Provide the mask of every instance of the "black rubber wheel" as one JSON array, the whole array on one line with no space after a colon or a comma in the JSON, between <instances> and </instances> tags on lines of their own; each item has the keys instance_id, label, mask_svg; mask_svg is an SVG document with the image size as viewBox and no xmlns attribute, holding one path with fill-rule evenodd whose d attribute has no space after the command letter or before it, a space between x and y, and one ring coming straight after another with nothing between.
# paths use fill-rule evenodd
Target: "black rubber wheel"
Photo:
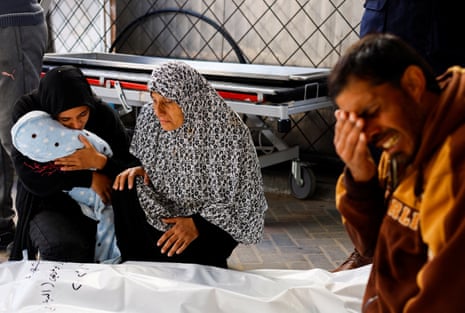
<instances>
[{"instance_id":1,"label":"black rubber wheel","mask_svg":"<svg viewBox=\"0 0 465 313\"><path fill-rule=\"evenodd\" d=\"M299 186L299 185L290 172L289 179L291 193L295 198L300 199L305 199L309 198L314 194L316 187L316 180L315 176L313 172L310 168L302 166L301 169L301 173L303 181L303 184Z\"/></svg>"}]
</instances>

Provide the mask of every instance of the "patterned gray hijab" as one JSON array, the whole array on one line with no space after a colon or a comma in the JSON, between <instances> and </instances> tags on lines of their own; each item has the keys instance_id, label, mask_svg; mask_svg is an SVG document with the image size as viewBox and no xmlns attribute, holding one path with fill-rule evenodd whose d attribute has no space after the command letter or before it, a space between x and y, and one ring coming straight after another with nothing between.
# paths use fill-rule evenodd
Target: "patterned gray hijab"
<instances>
[{"instance_id":1,"label":"patterned gray hijab","mask_svg":"<svg viewBox=\"0 0 465 313\"><path fill-rule=\"evenodd\" d=\"M172 131L163 130L153 111L151 104L145 105L139 114L130 151L140 160L152 183L150 186L145 186L140 178L137 182L137 189L141 205L150 224L160 230L166 230L168 226L159 219L164 217L187 216L197 214L229 233L236 241L247 244L257 243L263 236L264 213L268 206L264 196L261 172L256 151L247 127L238 116L223 100L201 74L186 64L180 62L164 64L153 71L149 86L150 91L156 92L180 105L184 115L184 124L179 128Z\"/></svg>"}]
</instances>

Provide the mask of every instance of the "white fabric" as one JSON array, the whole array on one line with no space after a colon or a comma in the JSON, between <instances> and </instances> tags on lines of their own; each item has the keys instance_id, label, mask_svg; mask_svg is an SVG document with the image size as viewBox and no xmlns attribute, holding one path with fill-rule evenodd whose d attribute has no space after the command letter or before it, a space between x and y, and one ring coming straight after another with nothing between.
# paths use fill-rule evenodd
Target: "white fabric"
<instances>
[{"instance_id":1,"label":"white fabric","mask_svg":"<svg viewBox=\"0 0 465 313\"><path fill-rule=\"evenodd\" d=\"M60 313L101 313L106 312L165 313L193 313L201 312L210 313L227 312L274 313L321 312L325 313L360 312L362 297L371 267L367 266L353 270L334 273L319 269L305 270L266 270L240 271L188 264L135 262L122 264L83 264L50 262L20 261L0 264L0 312L17 313L55 312Z\"/></svg>"}]
</instances>

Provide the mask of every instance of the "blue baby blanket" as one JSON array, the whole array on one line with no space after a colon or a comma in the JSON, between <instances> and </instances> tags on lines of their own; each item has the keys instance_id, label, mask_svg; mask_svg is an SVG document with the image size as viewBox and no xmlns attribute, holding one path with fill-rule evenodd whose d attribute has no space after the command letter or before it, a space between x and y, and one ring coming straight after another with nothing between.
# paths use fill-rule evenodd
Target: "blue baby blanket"
<instances>
[{"instance_id":1,"label":"blue baby blanket","mask_svg":"<svg viewBox=\"0 0 465 313\"><path fill-rule=\"evenodd\" d=\"M84 147L84 144L79 140L78 135L84 135L97 151L111 157L112 153L111 147L102 139L95 134L86 130L79 130L67 128L51 117L48 113L38 110L29 112L21 117L13 126L11 130L12 141L15 148L24 155L33 160L44 163L52 161L58 158L67 156ZM95 252L95 261L102 263L119 263L121 255L116 243L114 227L113 209L111 205L105 205L98 195L91 188L75 187L67 192L80 206L83 214L99 222L97 228L97 234Z\"/></svg>"}]
</instances>

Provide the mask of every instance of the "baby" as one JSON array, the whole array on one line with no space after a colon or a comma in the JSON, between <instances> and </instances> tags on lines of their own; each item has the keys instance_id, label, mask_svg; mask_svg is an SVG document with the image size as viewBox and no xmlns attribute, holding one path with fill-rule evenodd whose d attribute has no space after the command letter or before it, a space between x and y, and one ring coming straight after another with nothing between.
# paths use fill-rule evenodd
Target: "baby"
<instances>
[{"instance_id":1,"label":"baby","mask_svg":"<svg viewBox=\"0 0 465 313\"><path fill-rule=\"evenodd\" d=\"M109 145L102 139L96 135L86 130L78 130L65 127L57 121L52 118L48 113L41 111L31 111L20 118L11 129L12 141L16 149L24 155L35 161L44 163L49 162L61 157L67 156L84 147L84 144L79 140L78 135L84 135L97 151L111 157L112 151ZM95 252L95 261L101 263L119 263L121 255L116 243L114 228L113 209L111 205L105 205L99 196L90 188L79 187L75 187L67 193L80 205L83 214L99 222L97 228L97 234Z\"/></svg>"}]
</instances>

